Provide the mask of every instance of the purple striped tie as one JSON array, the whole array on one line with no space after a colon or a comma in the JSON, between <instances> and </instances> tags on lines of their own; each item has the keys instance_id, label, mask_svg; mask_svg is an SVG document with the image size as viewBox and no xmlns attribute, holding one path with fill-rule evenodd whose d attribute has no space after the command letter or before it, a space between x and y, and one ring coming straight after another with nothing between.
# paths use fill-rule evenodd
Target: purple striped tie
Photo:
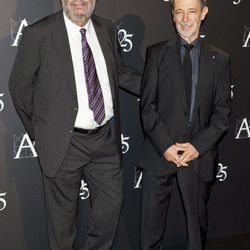
<instances>
[{"instance_id":1,"label":"purple striped tie","mask_svg":"<svg viewBox=\"0 0 250 250\"><path fill-rule=\"evenodd\" d=\"M97 124L101 125L105 117L105 113L104 102L103 96L100 84L96 70L94 59L92 54L91 49L88 44L86 37L86 31L83 27L80 31L80 32L82 36L82 52L84 67L86 83L87 89L89 106L90 110L92 110L94 118L94 119L97 123Z\"/></svg>"}]
</instances>

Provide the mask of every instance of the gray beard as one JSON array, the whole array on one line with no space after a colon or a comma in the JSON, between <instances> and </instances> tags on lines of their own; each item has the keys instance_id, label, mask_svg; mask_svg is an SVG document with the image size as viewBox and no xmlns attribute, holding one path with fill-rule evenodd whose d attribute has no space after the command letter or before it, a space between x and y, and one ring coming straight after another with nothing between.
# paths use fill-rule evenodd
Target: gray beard
<instances>
[{"instance_id":1,"label":"gray beard","mask_svg":"<svg viewBox=\"0 0 250 250\"><path fill-rule=\"evenodd\" d=\"M82 22L86 22L86 20L90 19L91 15L92 15L95 8L95 1L93 4L92 8L86 12L87 13L80 15L82 14L77 15L72 12L65 4L63 0L62 2L62 6L65 13L71 21L72 20L81 20ZM81 1L84 2L84 0Z\"/></svg>"}]
</instances>

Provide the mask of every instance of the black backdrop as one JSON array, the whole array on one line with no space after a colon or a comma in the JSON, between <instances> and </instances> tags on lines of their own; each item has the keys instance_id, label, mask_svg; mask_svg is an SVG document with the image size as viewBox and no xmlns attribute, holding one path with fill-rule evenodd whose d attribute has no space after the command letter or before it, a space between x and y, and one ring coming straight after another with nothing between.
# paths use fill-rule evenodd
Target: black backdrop
<instances>
[{"instance_id":1,"label":"black backdrop","mask_svg":"<svg viewBox=\"0 0 250 250\"><path fill-rule=\"evenodd\" d=\"M22 28L47 15L54 12L60 8L59 0L1 0L0 7L0 250L48 250L45 220L41 175L35 151L13 107L8 89L8 79L22 32ZM232 57L232 87L233 109L230 128L226 137L221 144L217 178L209 204L209 238L218 238L250 231L250 186L249 182L250 172L249 156L250 128L250 76L249 72L250 52L250 2L246 0L210 0L208 17L202 28L202 35L211 43L229 53ZM97 0L96 13L113 21L116 26L125 61L138 70L142 71L146 46L173 36L174 32L168 0ZM142 141L142 134L138 112L138 99L120 90L121 97L122 125L122 135L124 158L124 204L116 239L113 249L126 250L139 250L140 186L142 176L140 170L136 167L136 163ZM174 189L171 202L165 239L168 246L176 246L185 241L185 221L178 192ZM78 245L83 245L86 220L89 209L87 184L83 181L79 196L81 209L80 226L77 241Z\"/></svg>"}]
</instances>

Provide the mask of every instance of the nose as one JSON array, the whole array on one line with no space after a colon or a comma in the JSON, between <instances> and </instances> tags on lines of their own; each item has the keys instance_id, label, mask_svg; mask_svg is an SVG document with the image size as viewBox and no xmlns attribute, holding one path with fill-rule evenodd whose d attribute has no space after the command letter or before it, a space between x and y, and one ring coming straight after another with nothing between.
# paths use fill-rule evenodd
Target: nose
<instances>
[{"instance_id":1,"label":"nose","mask_svg":"<svg viewBox=\"0 0 250 250\"><path fill-rule=\"evenodd\" d=\"M185 22L189 21L189 17L187 12L186 12L184 13L183 14L182 21Z\"/></svg>"}]
</instances>

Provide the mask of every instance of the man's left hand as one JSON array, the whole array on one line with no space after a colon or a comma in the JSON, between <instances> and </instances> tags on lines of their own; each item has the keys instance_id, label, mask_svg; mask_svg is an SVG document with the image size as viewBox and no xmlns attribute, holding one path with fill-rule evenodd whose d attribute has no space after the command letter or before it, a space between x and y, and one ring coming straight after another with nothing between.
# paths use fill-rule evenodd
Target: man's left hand
<instances>
[{"instance_id":1,"label":"man's left hand","mask_svg":"<svg viewBox=\"0 0 250 250\"><path fill-rule=\"evenodd\" d=\"M183 152L181 156L179 157L178 162L181 165L186 166L187 163L199 157L199 153L196 149L192 144L187 142L188 143L176 143L176 146L181 147L183 150Z\"/></svg>"}]
</instances>

